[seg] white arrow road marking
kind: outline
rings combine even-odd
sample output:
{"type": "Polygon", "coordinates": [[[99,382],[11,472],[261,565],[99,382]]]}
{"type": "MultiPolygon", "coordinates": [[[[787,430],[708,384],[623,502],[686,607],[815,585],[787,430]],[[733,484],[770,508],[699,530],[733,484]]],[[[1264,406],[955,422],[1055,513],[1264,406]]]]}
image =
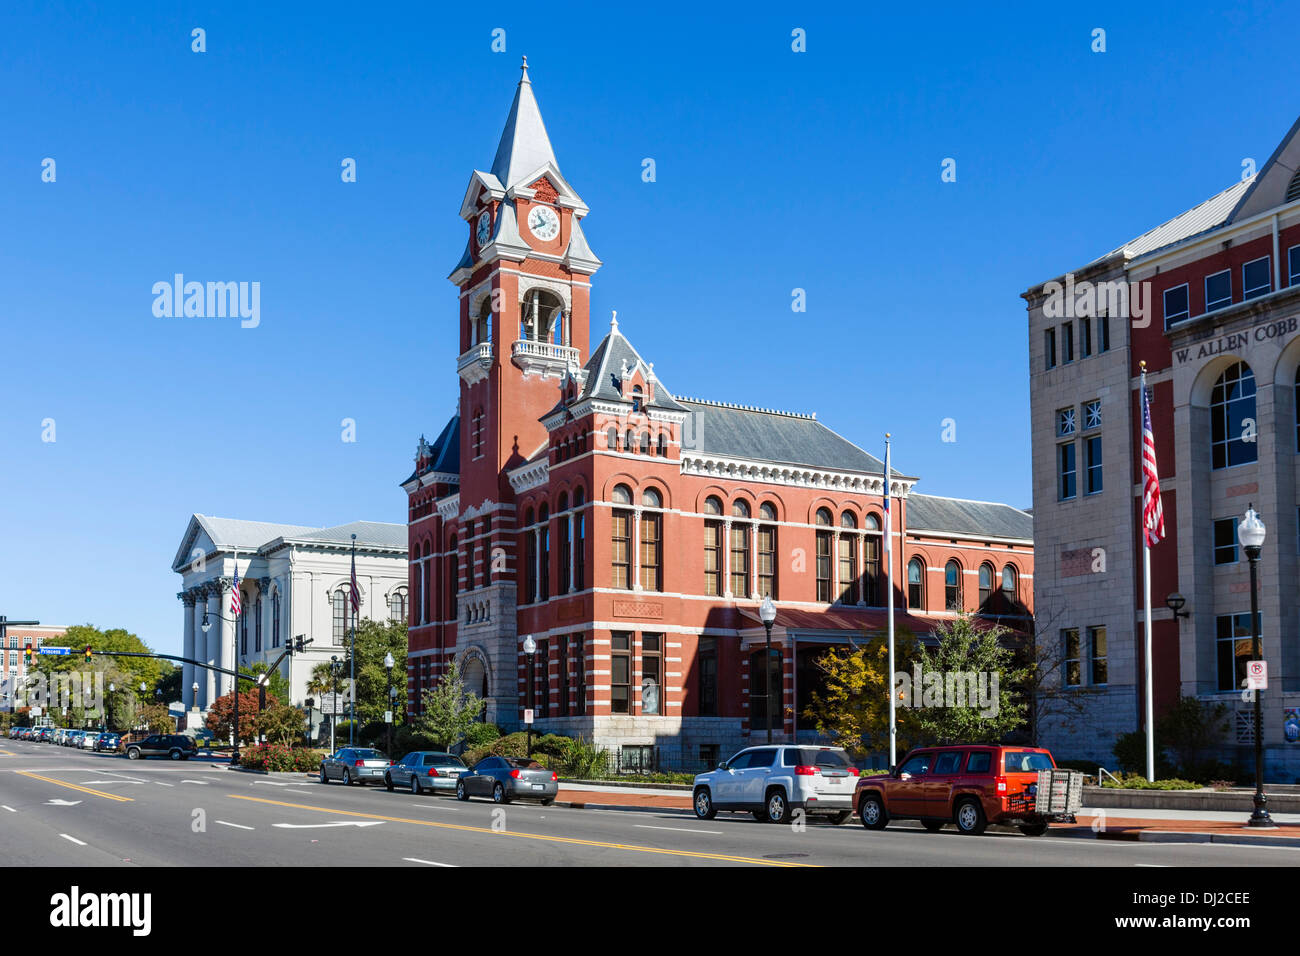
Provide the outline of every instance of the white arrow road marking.
{"type": "Polygon", "coordinates": [[[365,827],[377,825],[381,825],[386,821],[351,821],[347,822],[340,822],[310,825],[298,825],[283,823],[277,823],[272,826],[277,828],[298,829],[326,828],[355,826],[356,827],[365,827]]]}
{"type": "Polygon", "coordinates": [[[63,838],[80,846],[85,846],[86,843],[67,834],[62,833],[58,834],[63,838]]]}
{"type": "Polygon", "coordinates": [[[417,858],[403,858],[404,861],[423,864],[432,866],[452,868],[457,868],[456,865],[432,861],[425,860],[417,858]]]}
{"type": "Polygon", "coordinates": [[[216,823],[224,826],[246,830],[251,830],[255,829],[254,827],[237,824],[221,820],[215,820],[216,823]]]}
{"type": "Polygon", "coordinates": [[[56,798],[48,801],[46,805],[57,806],[74,806],[78,805],[83,801],[68,801],[56,798]]]}
{"type": "Polygon", "coordinates": [[[201,785],[208,785],[208,781],[204,781],[189,779],[182,779],[181,782],[186,783],[201,785]]]}

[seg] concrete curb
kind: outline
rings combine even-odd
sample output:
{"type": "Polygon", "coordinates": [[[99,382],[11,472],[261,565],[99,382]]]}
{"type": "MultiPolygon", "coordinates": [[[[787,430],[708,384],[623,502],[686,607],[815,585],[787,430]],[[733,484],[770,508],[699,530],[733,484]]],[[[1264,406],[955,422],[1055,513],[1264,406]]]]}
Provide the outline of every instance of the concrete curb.
{"type": "Polygon", "coordinates": [[[694,816],[692,809],[664,807],[651,805],[631,805],[611,804],[580,801],[556,801],[553,806],[575,809],[582,809],[612,811],[669,813],[673,814],[694,816]]]}
{"type": "Polygon", "coordinates": [[[561,778],[560,784],[574,784],[588,786],[611,787],[633,789],[670,790],[688,792],[693,790],[694,784],[685,784],[600,780],[592,780],[572,778],[561,778]]]}
{"type": "Polygon", "coordinates": [[[1171,831],[1144,830],[1137,832],[1136,838],[1141,842],[1170,843],[1182,842],[1258,846],[1285,847],[1300,850],[1300,838],[1255,834],[1208,833],[1171,831]]]}

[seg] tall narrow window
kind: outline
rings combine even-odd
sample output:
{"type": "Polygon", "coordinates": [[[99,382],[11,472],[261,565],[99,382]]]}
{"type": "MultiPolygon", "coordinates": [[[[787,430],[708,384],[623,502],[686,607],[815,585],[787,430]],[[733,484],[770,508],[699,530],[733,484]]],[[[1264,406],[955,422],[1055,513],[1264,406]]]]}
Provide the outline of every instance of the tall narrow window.
{"type": "Polygon", "coordinates": [[[611,712],[615,714],[630,714],[631,662],[631,640],[632,636],[630,632],[613,632],[611,638],[611,712]]]}
{"type": "Polygon", "coordinates": [[[1271,268],[1269,256],[1265,256],[1251,262],[1245,263],[1242,268],[1243,282],[1243,301],[1266,294],[1271,290],[1271,268]]]}
{"type": "Polygon", "coordinates": [[[613,451],[618,451],[618,440],[619,434],[616,426],[610,426],[607,432],[607,449],[613,451]]]}
{"type": "Polygon", "coordinates": [[[550,531],[549,510],[547,504],[542,504],[539,510],[538,519],[540,523],[538,534],[539,595],[541,600],[547,600],[550,595],[550,531]]]}
{"type": "MultiPolygon", "coordinates": [[[[1218,690],[1224,692],[1240,690],[1244,687],[1247,663],[1252,657],[1253,642],[1249,612],[1216,616],[1216,638],[1218,690]]],[[[1261,644],[1264,639],[1261,616],[1257,617],[1256,625],[1261,637],[1261,644]]]]}
{"type": "MultiPolygon", "coordinates": [[[[722,592],[722,572],[723,568],[722,553],[723,523],[715,518],[709,517],[704,522],[704,541],[705,595],[720,596],[722,592]]],[[[723,513],[720,500],[715,497],[710,497],[705,500],[704,509],[707,516],[719,516],[723,513]]]]}
{"type": "Polygon", "coordinates": [[[760,517],[765,522],[774,522],[760,525],[758,535],[758,553],[757,557],[758,589],[759,594],[777,599],[777,528],[775,524],[777,513],[775,508],[771,503],[765,502],[760,506],[760,517]]]}
{"type": "Polygon", "coordinates": [[[254,652],[259,654],[262,650],[263,638],[262,629],[263,625],[262,604],[262,599],[260,594],[254,604],[254,652]]]}
{"type": "MultiPolygon", "coordinates": [[[[611,586],[620,589],[631,589],[631,536],[632,512],[624,508],[615,508],[612,513],[611,528],[611,561],[612,575],[611,586]]],[[[630,490],[624,485],[617,485],[612,496],[615,505],[630,505],[632,500],[630,490]]]]}
{"type": "Polygon", "coordinates": [[[558,716],[568,716],[570,711],[569,702],[570,685],[568,648],[569,638],[566,634],[556,637],[559,693],[558,698],[558,716]]]}
{"type": "Polygon", "coordinates": [[[662,635],[644,634],[642,640],[641,713],[647,715],[658,715],[662,713],[662,635]]]}
{"type": "MultiPolygon", "coordinates": [[[[277,649],[280,645],[281,637],[281,594],[278,589],[273,593],[272,600],[272,647],[277,649]]],[[[405,617],[405,613],[403,613],[403,620],[405,617]]],[[[405,595],[404,589],[402,594],[405,595]]]]}
{"type": "Polygon", "coordinates": [[[1064,667],[1063,678],[1065,686],[1070,687],[1080,686],[1082,679],[1081,650],[1079,639],[1079,633],[1077,628],[1061,629],[1063,663],[1064,667]]]}
{"type": "Polygon", "coordinates": [[[700,637],[697,658],[699,685],[699,703],[698,708],[700,716],[718,716],[718,683],[717,637],[700,637]]]}
{"type": "Polygon", "coordinates": [[[979,595],[979,610],[984,611],[990,610],[990,603],[993,593],[994,570],[991,564],[982,564],[978,571],[979,595]]]}
{"type": "Polygon", "coordinates": [[[816,523],[819,527],[816,533],[816,600],[827,604],[832,600],[831,589],[832,576],[831,553],[832,532],[828,530],[831,523],[831,513],[823,507],[816,512],[816,523]]]}
{"type": "Polygon", "coordinates": [[[248,652],[248,616],[246,612],[239,615],[240,631],[241,635],[240,650],[240,655],[246,655],[248,652]]]}
{"type": "Polygon", "coordinates": [[[1060,500],[1067,500],[1075,498],[1077,493],[1076,454],[1076,449],[1073,441],[1057,445],[1058,459],[1058,492],[1060,500]]]}
{"type": "Polygon", "coordinates": [[[662,591],[662,513],[656,509],[662,508],[662,499],[655,489],[647,489],[643,494],[643,509],[641,513],[640,538],[640,584],[643,590],[652,591],[662,591]]]}
{"type": "Polygon", "coordinates": [[[333,617],[332,637],[334,645],[341,645],[345,643],[348,626],[347,595],[344,590],[340,589],[334,592],[332,596],[332,607],[333,617]]]}
{"type": "Polygon", "coordinates": [[[1004,608],[1007,613],[1012,613],[1018,610],[1018,598],[1017,575],[1015,568],[1010,565],[1005,565],[1001,573],[1001,589],[1004,608]]]}
{"type": "Polygon", "coordinates": [[[1055,367],[1057,363],[1056,346],[1056,333],[1054,328],[1045,329],[1044,339],[1045,357],[1045,368],[1049,370],[1055,367]]]}
{"type": "Polygon", "coordinates": [[[1237,362],[1226,369],[1219,377],[1212,391],[1210,404],[1212,468],[1218,469],[1257,461],[1256,422],[1256,385],[1253,371],[1245,362],[1237,362]]]}
{"type": "Polygon", "coordinates": [[[1063,364],[1071,363],[1074,359],[1074,345],[1073,322],[1064,322],[1062,328],[1063,364]]]}
{"type": "Polygon", "coordinates": [[[492,516],[489,514],[484,517],[481,530],[481,534],[483,538],[482,544],[483,582],[484,586],[492,582],[492,548],[491,544],[492,522],[492,516]]]}
{"type": "Polygon", "coordinates": [[[585,586],[585,541],[586,519],[583,507],[585,500],[583,489],[579,487],[574,492],[573,506],[575,510],[574,521],[574,586],[576,590],[582,590],[585,586]]]}
{"type": "Polygon", "coordinates": [[[864,602],[870,606],[880,606],[881,548],[880,521],[875,515],[868,515],[863,523],[868,533],[864,540],[864,563],[862,579],[864,602]]]}
{"type": "Polygon", "coordinates": [[[446,619],[453,621],[458,619],[458,596],[460,588],[459,580],[460,576],[459,567],[458,539],[456,535],[452,535],[449,544],[448,565],[447,612],[446,619]]]}
{"type": "Polygon", "coordinates": [[[1103,489],[1102,452],[1102,442],[1100,434],[1084,438],[1085,458],[1085,495],[1092,495],[1100,493],[1103,489]]]}
{"type": "Polygon", "coordinates": [[[924,609],[924,592],[923,588],[924,566],[920,558],[912,558],[908,564],[908,607],[912,609],[924,609]]]}
{"type": "Polygon", "coordinates": [[[476,556],[475,527],[473,521],[466,523],[466,591],[473,591],[476,587],[476,556]]]}
{"type": "Polygon", "coordinates": [[[1185,283],[1176,287],[1166,290],[1163,295],[1165,329],[1169,329],[1173,325],[1186,319],[1190,315],[1189,306],[1188,285],[1185,283]]]}
{"type": "Polygon", "coordinates": [[[572,546],[571,523],[570,517],[567,513],[568,509],[568,494],[563,492],[558,500],[560,548],[558,577],[556,589],[557,596],[567,594],[569,590],[569,584],[572,568],[572,546]]]}
{"type": "Polygon", "coordinates": [[[537,593],[536,560],[536,531],[532,526],[534,522],[534,512],[530,506],[525,512],[525,532],[524,579],[525,585],[521,603],[530,603],[534,600],[537,593]]]}
{"type": "Polygon", "coordinates": [[[1091,356],[1093,350],[1092,333],[1092,320],[1088,317],[1084,317],[1080,319],[1080,343],[1081,357],[1084,358],[1091,356]]]}
{"type": "Polygon", "coordinates": [[[840,520],[841,531],[838,540],[839,585],[840,591],[838,599],[843,604],[856,604],[858,600],[857,561],[857,549],[856,518],[848,511],[842,513],[840,520]]]}
{"type": "Polygon", "coordinates": [[[641,413],[643,410],[643,390],[639,385],[633,387],[632,396],[632,413],[641,413]]]}
{"type": "Polygon", "coordinates": [[[733,503],[730,548],[730,592],[737,597],[749,597],[750,539],[750,526],[747,522],[751,515],[748,503],[739,499],[733,503]]]}
{"type": "Polygon", "coordinates": [[[574,636],[575,648],[576,695],[574,713],[579,716],[586,715],[586,696],[587,690],[585,644],[585,635],[578,634],[574,636]]]}
{"type": "Polygon", "coordinates": [[[534,706],[536,710],[536,718],[544,717],[548,714],[549,692],[549,663],[548,642],[545,638],[536,642],[537,646],[534,674],[536,685],[534,696],[534,706]]]}
{"type": "Polygon", "coordinates": [[[1098,319],[1099,335],[1099,351],[1103,353],[1109,351],[1110,347],[1110,321],[1109,316],[1103,315],[1098,319]]]}
{"type": "Polygon", "coordinates": [[[961,579],[962,571],[956,561],[949,561],[945,567],[945,605],[947,610],[961,610],[963,606],[961,579]]]}
{"type": "Polygon", "coordinates": [[[1106,627],[1088,627],[1087,631],[1090,659],[1090,684],[1104,684],[1108,683],[1107,648],[1106,627]]]}

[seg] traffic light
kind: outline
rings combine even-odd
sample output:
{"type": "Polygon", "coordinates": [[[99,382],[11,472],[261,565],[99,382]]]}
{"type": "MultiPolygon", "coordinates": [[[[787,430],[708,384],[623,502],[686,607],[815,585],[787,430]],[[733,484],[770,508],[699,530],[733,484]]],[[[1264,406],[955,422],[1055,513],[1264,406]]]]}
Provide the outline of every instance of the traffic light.
{"type": "Polygon", "coordinates": [[[89,664],[92,660],[92,650],[91,646],[85,646],[85,661],[89,664]]]}
{"type": "Polygon", "coordinates": [[[33,648],[28,644],[24,649],[24,661],[25,669],[30,669],[33,662],[33,648]]]}

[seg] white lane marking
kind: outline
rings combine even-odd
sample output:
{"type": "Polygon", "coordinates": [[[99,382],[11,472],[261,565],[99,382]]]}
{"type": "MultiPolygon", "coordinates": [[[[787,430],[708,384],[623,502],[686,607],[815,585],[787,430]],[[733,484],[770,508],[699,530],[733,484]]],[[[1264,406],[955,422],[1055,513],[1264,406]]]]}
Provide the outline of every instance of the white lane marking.
{"type": "Polygon", "coordinates": [[[683,832],[700,833],[721,835],[723,831],[716,831],[693,828],[670,827],[647,825],[633,825],[637,828],[664,830],[683,832]]]}
{"type": "Polygon", "coordinates": [[[46,805],[55,806],[74,806],[79,805],[82,801],[79,800],[75,801],[67,801],[59,798],[55,798],[48,801],[46,805]]]}
{"type": "Polygon", "coordinates": [[[320,824],[299,825],[283,823],[278,823],[271,825],[276,828],[293,829],[304,829],[323,828],[346,827],[352,826],[359,827],[365,827],[378,825],[382,825],[385,821],[350,821],[346,822],[339,822],[320,824]]]}
{"type": "Polygon", "coordinates": [[[215,820],[214,822],[221,825],[246,830],[251,830],[255,829],[254,827],[237,824],[221,820],[215,820]]]}
{"type": "Polygon", "coordinates": [[[88,845],[84,842],[69,835],[64,833],[60,833],[59,836],[76,844],[80,846],[88,845]]]}
{"type": "Polygon", "coordinates": [[[260,784],[284,787],[290,786],[290,784],[285,782],[268,781],[260,780],[254,780],[253,784],[260,784]]]}
{"type": "Polygon", "coordinates": [[[284,792],[291,793],[298,793],[302,794],[311,795],[311,791],[307,791],[295,789],[289,789],[284,792]]]}
{"type": "Polygon", "coordinates": [[[174,787],[174,784],[161,782],[162,781],[153,781],[158,785],[166,787],[174,787]]]}
{"type": "Polygon", "coordinates": [[[1136,863],[1132,865],[1135,867],[1152,868],[1168,868],[1167,865],[1160,864],[1146,863],[1136,863]]]}
{"type": "Polygon", "coordinates": [[[457,868],[456,865],[408,857],[402,859],[405,861],[433,866],[451,868],[457,868]]]}
{"type": "Polygon", "coordinates": [[[6,805],[0,805],[0,807],[7,811],[12,812],[17,812],[15,809],[6,805]]]}
{"type": "Polygon", "coordinates": [[[208,781],[204,781],[189,779],[182,779],[180,783],[187,783],[201,785],[208,785],[208,781]]]}
{"type": "Polygon", "coordinates": [[[418,804],[412,804],[412,806],[428,809],[451,812],[457,812],[462,808],[454,807],[448,807],[429,804],[418,804]]]}
{"type": "Polygon", "coordinates": [[[99,780],[85,781],[80,784],[84,786],[95,785],[125,784],[123,783],[142,783],[145,781],[136,781],[130,780],[117,779],[113,780],[99,780]]]}

